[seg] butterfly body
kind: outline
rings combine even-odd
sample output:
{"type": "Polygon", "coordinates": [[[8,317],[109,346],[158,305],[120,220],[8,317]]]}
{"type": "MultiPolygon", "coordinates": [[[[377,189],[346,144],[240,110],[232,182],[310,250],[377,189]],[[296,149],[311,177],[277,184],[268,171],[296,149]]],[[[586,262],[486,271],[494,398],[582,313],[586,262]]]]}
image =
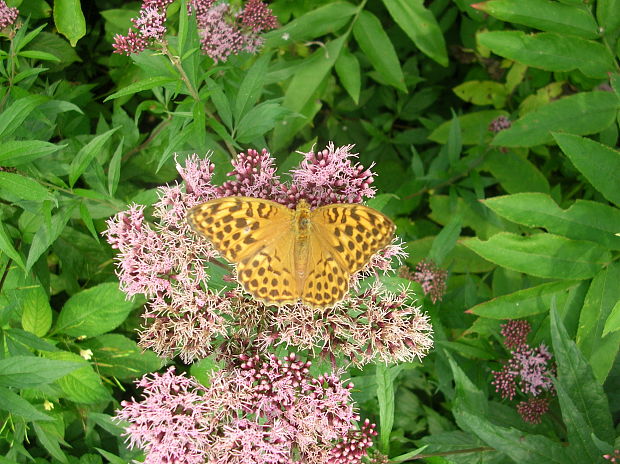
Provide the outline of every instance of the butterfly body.
{"type": "Polygon", "coordinates": [[[321,308],[332,306],[343,299],[348,293],[350,276],[365,267],[374,253],[388,245],[392,239],[395,226],[391,220],[379,212],[360,204],[335,204],[322,206],[312,210],[306,200],[300,200],[295,210],[269,200],[247,197],[226,197],[208,201],[194,207],[188,212],[188,222],[195,231],[207,238],[224,258],[237,265],[237,276],[244,289],[264,303],[279,305],[295,303],[300,300],[308,306],[321,308]]]}

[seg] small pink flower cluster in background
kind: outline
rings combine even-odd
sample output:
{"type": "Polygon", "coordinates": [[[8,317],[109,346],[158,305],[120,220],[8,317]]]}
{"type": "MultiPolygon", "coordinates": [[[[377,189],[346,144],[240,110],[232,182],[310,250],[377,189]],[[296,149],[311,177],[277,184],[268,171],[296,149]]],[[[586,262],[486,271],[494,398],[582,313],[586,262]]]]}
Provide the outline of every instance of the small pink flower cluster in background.
{"type": "MultiPolygon", "coordinates": [[[[239,11],[233,10],[228,3],[214,0],[188,0],[188,9],[190,14],[195,13],[203,52],[210,56],[216,63],[226,61],[230,55],[245,51],[255,54],[264,41],[259,35],[264,32],[276,28],[278,24],[277,19],[266,5],[260,0],[248,0],[239,11]]],[[[141,52],[152,44],[163,40],[166,32],[165,22],[166,18],[166,7],[174,0],[143,0],[138,17],[132,19],[133,26],[125,36],[119,34],[115,36],[113,45],[115,53],[128,55],[141,52]]]]}
{"type": "Polygon", "coordinates": [[[336,355],[343,355],[358,366],[380,359],[385,362],[410,361],[425,356],[432,346],[432,329],[428,316],[421,313],[406,290],[394,294],[377,283],[361,294],[355,294],[361,280],[367,276],[390,270],[392,261],[400,261],[405,254],[397,241],[376,254],[367,267],[352,278],[352,293],[334,308],[312,309],[300,303],[278,307],[264,305],[245,295],[239,285],[225,292],[208,289],[208,265],[230,267],[215,260],[217,255],[208,241],[196,235],[190,228],[185,218],[188,208],[211,199],[235,195],[265,198],[293,208],[301,197],[316,207],[337,201],[353,203],[374,195],[372,171],[354,162],[355,155],[350,152],[352,146],[336,147],[331,143],[325,150],[304,153],[304,159],[297,169],[292,170],[290,183],[281,182],[275,167],[275,161],[266,150],[241,152],[232,163],[231,180],[216,186],[211,181],[215,165],[208,159],[200,159],[194,154],[176,166],[185,184],[161,187],[153,212],[155,224],[149,224],[144,218],[144,207],[136,205],[108,220],[107,241],[119,251],[117,269],[121,288],[127,295],[144,294],[148,300],[139,344],[169,358],[179,355],[184,362],[189,363],[215,353],[227,360],[253,346],[262,350],[284,342],[300,349],[321,350],[321,354],[334,360],[336,355]]]}
{"type": "Polygon", "coordinates": [[[613,463],[620,463],[620,450],[614,450],[613,454],[607,454],[603,455],[603,458],[613,463]]]}
{"type": "Polygon", "coordinates": [[[511,120],[505,116],[501,115],[494,119],[488,126],[488,130],[494,133],[497,133],[503,130],[509,129],[512,124],[511,120]]]}
{"type": "Polygon", "coordinates": [[[1,31],[14,24],[19,14],[18,9],[13,7],[9,7],[4,0],[0,0],[0,31],[1,31]]]}
{"type": "Polygon", "coordinates": [[[556,375],[556,368],[552,360],[552,355],[543,343],[534,349],[527,344],[526,339],[531,329],[528,321],[518,321],[514,320],[502,325],[501,333],[505,338],[504,345],[511,350],[511,358],[506,362],[501,370],[493,372],[494,378],[492,383],[503,398],[513,399],[517,393],[517,389],[524,395],[528,396],[528,400],[518,403],[517,409],[524,421],[531,423],[540,423],[542,415],[548,411],[549,399],[540,397],[544,393],[555,394],[552,378],[556,375]]]}
{"type": "Polygon", "coordinates": [[[341,370],[313,378],[309,373],[310,362],[304,362],[292,354],[282,359],[273,356],[242,356],[237,359],[236,367],[213,372],[208,388],[183,375],[176,375],[173,366],[166,373],[143,377],[137,384],[143,388],[143,400],[122,401],[122,408],[117,414],[117,419],[129,422],[126,432],[131,447],[139,447],[146,451],[145,464],[168,462],[180,464],[216,463],[221,464],[285,463],[290,464],[359,464],[376,435],[375,425],[366,420],[359,429],[355,424],[361,418],[355,413],[350,393],[353,384],[345,384],[340,380],[341,370]]]}
{"type": "Polygon", "coordinates": [[[406,266],[402,266],[399,270],[400,276],[409,280],[417,282],[421,285],[425,295],[428,295],[433,303],[441,301],[445,292],[446,288],[447,271],[438,267],[432,260],[423,259],[417,264],[414,272],[411,272],[406,266]]]}

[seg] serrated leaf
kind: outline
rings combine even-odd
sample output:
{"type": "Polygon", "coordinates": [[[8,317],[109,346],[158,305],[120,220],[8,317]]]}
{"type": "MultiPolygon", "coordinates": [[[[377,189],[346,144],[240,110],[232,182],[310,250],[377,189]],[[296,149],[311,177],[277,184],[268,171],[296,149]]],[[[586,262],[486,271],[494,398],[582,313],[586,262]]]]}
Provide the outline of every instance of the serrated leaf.
{"type": "Polygon", "coordinates": [[[570,340],[557,311],[552,307],[551,312],[551,333],[555,358],[557,366],[558,377],[561,381],[568,395],[584,417],[590,428],[597,431],[597,436],[601,439],[611,443],[615,436],[612,418],[609,409],[609,405],[601,384],[595,378],[591,369],[583,355],[572,340],[570,340]]]}
{"type": "Polygon", "coordinates": [[[436,19],[431,11],[425,7],[423,0],[382,0],[392,18],[423,53],[444,67],[448,66],[448,58],[446,46],[443,34],[436,19]]]}
{"type": "Polygon", "coordinates": [[[70,166],[69,179],[70,186],[73,187],[73,186],[77,180],[87,168],[96,155],[100,152],[104,145],[108,140],[120,127],[116,127],[96,136],[77,153],[70,166]]]}
{"type": "Polygon", "coordinates": [[[554,234],[563,235],[572,239],[593,241],[611,249],[620,250],[620,237],[615,235],[620,229],[620,210],[599,202],[583,200],[577,200],[573,205],[566,209],[561,209],[549,195],[541,193],[520,193],[512,195],[500,196],[486,199],[482,202],[499,215],[513,222],[530,227],[541,227],[554,234]]]}
{"type": "Polygon", "coordinates": [[[549,309],[551,302],[555,301],[557,305],[561,306],[566,300],[570,292],[579,286],[581,282],[567,281],[556,281],[542,284],[497,297],[479,304],[471,308],[467,312],[483,317],[495,319],[519,319],[537,314],[546,313],[549,309]]]}
{"type": "Polygon", "coordinates": [[[86,33],[86,22],[81,9],[81,0],[54,0],[54,6],[53,10],[54,16],[54,20],[57,30],[67,38],[73,47],[75,47],[79,39],[83,37],[86,33]]]}
{"type": "Polygon", "coordinates": [[[11,196],[26,200],[41,202],[45,200],[55,200],[54,196],[44,187],[34,180],[14,173],[0,171],[0,194],[7,193],[11,196]]]}
{"type": "Polygon", "coordinates": [[[104,100],[104,102],[140,92],[173,83],[178,81],[178,79],[169,77],[157,76],[155,77],[151,77],[145,78],[137,82],[133,83],[110,95],[104,100]]]}
{"type": "Polygon", "coordinates": [[[52,320],[52,311],[47,294],[41,286],[34,286],[36,287],[24,288],[13,291],[12,298],[15,298],[18,307],[21,311],[21,317],[22,327],[27,331],[41,337],[45,335],[51,326],[52,320]]]}
{"type": "Polygon", "coordinates": [[[57,145],[47,142],[35,140],[25,141],[15,141],[3,142],[0,146],[0,166],[15,167],[35,160],[55,152],[67,146],[65,145],[57,145]]]}
{"type": "Polygon", "coordinates": [[[408,92],[404,81],[404,77],[397,54],[391,41],[377,17],[372,13],[366,10],[361,11],[353,28],[353,33],[358,44],[373,66],[376,70],[387,83],[404,92],[408,92]]]}
{"type": "Polygon", "coordinates": [[[528,147],[544,144],[554,143],[552,132],[558,131],[580,135],[586,135],[599,132],[612,124],[620,107],[620,102],[613,93],[595,91],[580,93],[559,99],[528,113],[513,123],[511,127],[498,133],[491,143],[496,146],[515,147],[519,146],[528,147]]]}
{"type": "Polygon", "coordinates": [[[126,318],[134,306],[134,302],[126,300],[126,295],[118,289],[118,283],[110,282],[101,284],[82,291],[69,298],[60,312],[54,331],[78,337],[82,336],[91,337],[103,334],[119,326],[126,318]]]}
{"type": "Polygon", "coordinates": [[[53,359],[76,362],[82,366],[69,374],[57,380],[56,382],[62,390],[66,399],[78,403],[97,403],[106,402],[111,399],[109,392],[103,385],[100,377],[93,369],[91,365],[78,355],[67,351],[61,351],[52,353],[46,353],[46,357],[53,359]]]}
{"type": "Polygon", "coordinates": [[[14,356],[12,357],[0,360],[0,386],[19,388],[30,388],[48,384],[72,372],[80,366],[74,362],[42,358],[34,356],[14,356]]]}
{"type": "Polygon", "coordinates": [[[506,268],[540,277],[573,280],[578,280],[592,277],[601,269],[608,264],[611,259],[609,251],[592,242],[578,241],[551,234],[541,233],[525,237],[520,235],[509,233],[498,233],[485,242],[476,238],[464,239],[463,244],[484,258],[506,268]]]}
{"type": "Polygon", "coordinates": [[[620,190],[618,187],[618,178],[617,173],[620,172],[620,152],[602,144],[589,139],[569,134],[554,133],[553,136],[564,153],[571,161],[575,166],[604,197],[618,206],[620,206],[620,190]]]}

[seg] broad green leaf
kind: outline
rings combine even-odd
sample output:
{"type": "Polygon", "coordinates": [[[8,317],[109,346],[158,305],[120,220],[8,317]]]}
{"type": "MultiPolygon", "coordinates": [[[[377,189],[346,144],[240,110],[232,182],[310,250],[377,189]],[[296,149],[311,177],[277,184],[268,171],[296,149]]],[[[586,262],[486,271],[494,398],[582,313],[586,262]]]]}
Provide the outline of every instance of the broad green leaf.
{"type": "Polygon", "coordinates": [[[5,142],[0,145],[0,166],[12,167],[21,165],[55,152],[67,146],[65,145],[57,145],[47,142],[37,140],[23,141],[11,141],[5,142]]]}
{"type": "Polygon", "coordinates": [[[71,361],[49,359],[33,356],[14,356],[12,357],[0,360],[0,386],[19,388],[32,388],[51,383],[57,379],[70,373],[79,368],[79,364],[71,361]]]}
{"type": "Polygon", "coordinates": [[[359,15],[353,27],[353,33],[358,44],[373,66],[386,83],[404,92],[407,92],[403,74],[397,54],[390,39],[378,18],[371,12],[364,10],[359,15]]]}
{"type": "Polygon", "coordinates": [[[78,203],[73,203],[68,207],[63,209],[52,217],[49,226],[46,224],[41,224],[34,237],[33,237],[26,264],[26,269],[30,270],[31,268],[39,258],[59,236],[71,216],[73,210],[78,203]]]}
{"type": "MultiPolygon", "coordinates": [[[[495,266],[490,262],[485,260],[477,254],[464,246],[461,238],[457,243],[454,249],[444,258],[443,266],[456,273],[467,273],[490,272],[495,266]]],[[[432,246],[434,240],[434,236],[429,236],[422,239],[411,241],[406,244],[406,249],[410,257],[411,264],[415,264],[428,255],[432,246]]]]}
{"type": "MultiPolygon", "coordinates": [[[[42,50],[55,56],[60,60],[62,66],[67,66],[75,62],[80,62],[82,61],[74,49],[66,40],[56,33],[42,31],[31,43],[28,48],[34,50],[42,50]]],[[[127,27],[126,29],[120,33],[126,33],[127,27]]]]}
{"type": "Polygon", "coordinates": [[[498,146],[511,147],[523,146],[528,147],[544,144],[549,144],[555,142],[551,132],[558,131],[581,135],[593,134],[601,131],[614,122],[620,103],[613,93],[597,91],[593,92],[584,92],[562,98],[530,112],[513,123],[511,127],[498,133],[491,144],[498,146]]]}
{"type": "MultiPolygon", "coordinates": [[[[462,134],[462,143],[465,145],[476,145],[482,143],[484,139],[490,136],[490,132],[488,128],[491,122],[499,116],[503,116],[508,117],[509,115],[506,111],[498,110],[486,110],[471,113],[464,115],[458,117],[462,134]]],[[[447,142],[451,121],[446,121],[434,130],[428,137],[429,140],[444,144],[447,142]]]]}
{"type": "Polygon", "coordinates": [[[620,16],[617,11],[620,11],[620,0],[597,0],[596,5],[596,15],[598,22],[602,29],[602,34],[607,37],[613,37],[614,34],[620,30],[620,16]]]}
{"type": "Polygon", "coordinates": [[[80,345],[85,348],[89,348],[93,353],[92,361],[97,364],[99,373],[104,376],[113,377],[125,380],[129,380],[137,378],[144,374],[158,370],[163,365],[164,361],[151,351],[140,348],[134,341],[119,334],[106,334],[85,341],[80,345]]]}
{"type": "Polygon", "coordinates": [[[472,80],[463,83],[453,88],[454,93],[460,98],[466,102],[470,102],[476,105],[492,105],[498,109],[504,107],[506,100],[508,96],[508,92],[505,85],[494,81],[485,81],[472,80]]]}
{"type": "Polygon", "coordinates": [[[562,383],[568,395],[584,417],[590,428],[596,431],[597,437],[610,443],[614,440],[615,433],[607,399],[601,384],[596,380],[591,368],[581,352],[572,340],[570,340],[557,311],[552,307],[551,314],[551,333],[553,345],[553,351],[557,367],[558,378],[562,383]]]}
{"type": "Polygon", "coordinates": [[[2,221],[0,221],[0,251],[5,254],[11,259],[18,264],[19,267],[23,270],[25,270],[25,266],[23,258],[19,252],[14,248],[13,240],[10,236],[5,229],[2,221]]]}
{"type": "Polygon", "coordinates": [[[563,72],[579,70],[588,77],[595,78],[604,78],[615,68],[613,56],[605,46],[597,42],[570,35],[559,34],[552,32],[544,32],[536,34],[531,34],[520,31],[492,31],[479,33],[477,37],[480,44],[500,56],[534,67],[548,71],[563,72]]]}
{"type": "Polygon", "coordinates": [[[620,299],[620,264],[615,262],[597,274],[593,280],[586,296],[580,316],[576,342],[584,356],[588,359],[596,376],[602,383],[613,365],[617,353],[620,348],[620,333],[616,332],[603,336],[605,322],[611,314],[614,307],[620,299]]]}
{"type": "Polygon", "coordinates": [[[38,95],[32,95],[18,99],[0,113],[0,140],[9,136],[19,127],[20,127],[31,112],[40,105],[48,100],[48,98],[38,95]]]}
{"type": "Polygon", "coordinates": [[[497,297],[479,304],[466,311],[479,316],[495,319],[519,319],[538,314],[545,313],[549,310],[551,302],[554,300],[559,307],[563,306],[570,293],[580,285],[580,282],[570,281],[556,281],[542,284],[497,297]]]}
{"type": "Polygon", "coordinates": [[[551,234],[541,233],[525,237],[517,234],[507,233],[499,233],[484,242],[476,238],[467,239],[463,241],[465,245],[484,258],[506,268],[539,277],[574,280],[585,279],[592,277],[612,259],[609,251],[592,242],[578,241],[551,234]]]}
{"type": "Polygon", "coordinates": [[[53,54],[40,51],[32,50],[25,50],[18,53],[18,55],[27,58],[42,60],[59,62],[61,60],[53,54]]]}
{"type": "Polygon", "coordinates": [[[380,435],[381,449],[385,454],[389,454],[389,441],[394,421],[394,381],[399,372],[402,370],[402,366],[398,366],[391,368],[380,362],[376,366],[376,383],[377,387],[376,391],[379,405],[380,425],[380,435]]]}
{"type": "Polygon", "coordinates": [[[77,153],[71,163],[69,175],[69,182],[72,187],[77,180],[88,167],[97,154],[99,154],[105,144],[108,140],[121,126],[111,129],[106,132],[96,136],[77,153]]]}
{"type": "Polygon", "coordinates": [[[359,7],[348,2],[334,2],[311,10],[298,18],[277,29],[264,34],[266,40],[265,47],[267,49],[283,47],[291,43],[302,42],[334,33],[349,22],[351,17],[358,11],[359,7]]]}
{"type": "Polygon", "coordinates": [[[444,67],[448,66],[448,59],[446,46],[443,34],[437,21],[432,12],[424,6],[423,0],[382,0],[392,18],[423,53],[444,67]]]}
{"type": "Polygon", "coordinates": [[[161,87],[167,84],[170,84],[178,81],[178,79],[161,76],[154,77],[145,78],[137,82],[133,83],[110,95],[103,102],[130,95],[132,95],[139,92],[152,89],[156,87],[161,87]]]}
{"type": "Polygon", "coordinates": [[[604,338],[608,334],[620,330],[620,299],[614,306],[605,323],[602,335],[604,338]]]}
{"type": "Polygon", "coordinates": [[[276,123],[282,119],[290,111],[279,104],[271,101],[266,101],[250,109],[241,120],[237,127],[236,140],[241,143],[249,143],[275,127],[276,123]]]}
{"type": "Polygon", "coordinates": [[[77,337],[81,336],[92,337],[108,332],[119,326],[126,318],[134,306],[134,302],[126,300],[126,295],[118,289],[118,283],[110,282],[101,284],[82,291],[69,298],[60,312],[54,331],[77,337]]]}
{"type": "Polygon", "coordinates": [[[79,39],[83,37],[86,33],[86,22],[81,9],[81,0],[54,0],[54,6],[53,10],[56,29],[67,38],[73,47],[75,47],[79,39]]]}
{"type": "Polygon", "coordinates": [[[246,73],[244,78],[235,97],[234,112],[234,119],[238,122],[247,114],[258,101],[261,95],[269,65],[269,61],[271,57],[271,53],[266,53],[261,55],[246,73]]]}
{"type": "Polygon", "coordinates": [[[21,320],[23,329],[40,337],[44,336],[51,326],[52,320],[52,311],[47,294],[41,286],[35,286],[15,290],[12,295],[15,299],[18,307],[21,311],[21,320]]]}
{"type": "Polygon", "coordinates": [[[13,197],[19,199],[41,202],[45,200],[55,201],[55,197],[44,187],[33,179],[17,174],[9,172],[4,172],[0,171],[0,196],[7,198],[13,197]]]}
{"type": "Polygon", "coordinates": [[[549,195],[541,193],[520,193],[512,195],[499,196],[483,200],[483,203],[499,215],[513,222],[530,227],[542,227],[551,233],[565,236],[572,239],[593,241],[601,245],[614,250],[620,250],[620,236],[614,235],[620,231],[620,210],[599,202],[583,200],[578,200],[567,209],[561,209],[549,195]]]}
{"type": "Polygon", "coordinates": [[[493,150],[488,153],[481,168],[492,173],[508,193],[531,192],[543,192],[547,193],[551,190],[547,179],[534,164],[524,157],[512,151],[504,153],[499,150],[493,150]]]}
{"type": "Polygon", "coordinates": [[[0,387],[0,410],[6,411],[14,415],[21,417],[27,421],[51,421],[53,418],[37,409],[29,402],[12,391],[4,387],[0,387]]]}
{"type": "Polygon", "coordinates": [[[69,374],[57,380],[56,382],[63,392],[66,399],[77,403],[101,403],[109,401],[111,398],[109,392],[103,385],[100,376],[94,371],[92,366],[77,354],[65,351],[50,353],[46,353],[46,357],[65,361],[71,361],[82,366],[69,374]]]}
{"type": "Polygon", "coordinates": [[[432,260],[438,265],[443,265],[445,257],[453,250],[460,235],[462,224],[462,217],[458,214],[453,216],[452,220],[447,224],[444,227],[435,238],[432,246],[427,257],[432,260]]]}
{"type": "Polygon", "coordinates": [[[586,9],[545,0],[492,0],[476,4],[476,8],[498,19],[535,28],[543,31],[580,36],[587,39],[595,39],[599,38],[598,26],[591,13],[586,9]]]}
{"type": "Polygon", "coordinates": [[[361,78],[360,65],[358,59],[345,47],[342,51],[339,58],[335,63],[335,70],[342,85],[354,102],[358,105],[359,99],[361,87],[361,78]]]}
{"type": "Polygon", "coordinates": [[[34,423],[33,428],[37,437],[37,441],[42,445],[49,454],[62,463],[66,464],[69,462],[66,456],[60,448],[60,441],[64,441],[53,424],[50,426],[46,426],[43,424],[34,423]]]}
{"type": "Polygon", "coordinates": [[[575,166],[604,197],[618,206],[620,206],[620,190],[618,180],[618,174],[620,171],[620,152],[609,147],[589,139],[569,134],[563,134],[557,133],[553,135],[562,150],[575,166]]]}

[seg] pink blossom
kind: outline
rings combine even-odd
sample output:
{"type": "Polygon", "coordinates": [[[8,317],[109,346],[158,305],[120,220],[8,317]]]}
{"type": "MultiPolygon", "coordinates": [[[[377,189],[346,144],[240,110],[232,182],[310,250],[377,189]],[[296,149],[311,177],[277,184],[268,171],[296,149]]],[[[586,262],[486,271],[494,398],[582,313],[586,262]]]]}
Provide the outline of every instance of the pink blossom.
{"type": "Polygon", "coordinates": [[[620,463],[620,450],[617,449],[613,451],[613,453],[603,455],[603,458],[613,463],[620,463]]]}
{"type": "Polygon", "coordinates": [[[549,409],[549,400],[546,398],[530,398],[526,401],[520,402],[517,406],[517,410],[524,421],[533,424],[540,424],[542,421],[542,417],[549,409]]]}
{"type": "Polygon", "coordinates": [[[278,26],[277,18],[273,15],[271,11],[262,0],[248,0],[245,5],[243,10],[240,15],[242,26],[249,29],[254,32],[258,33],[274,29],[278,26]]]}
{"type": "Polygon", "coordinates": [[[497,133],[503,130],[509,129],[512,123],[511,123],[510,119],[505,116],[501,115],[494,119],[489,125],[488,130],[494,133],[497,133]]]}
{"type": "Polygon", "coordinates": [[[531,329],[529,322],[522,320],[511,320],[502,325],[501,334],[504,338],[504,345],[509,349],[513,349],[518,348],[526,344],[527,337],[531,329]]]}
{"type": "Polygon", "coordinates": [[[114,49],[114,53],[123,54],[128,56],[134,53],[139,53],[146,49],[148,42],[144,37],[135,31],[129,29],[127,35],[125,36],[118,34],[114,35],[114,42],[112,45],[114,49]]]}
{"type": "Polygon", "coordinates": [[[145,40],[152,39],[156,39],[154,40],[162,39],[166,31],[165,23],[166,17],[165,12],[155,7],[149,6],[148,7],[144,7],[140,10],[138,18],[133,18],[132,22],[138,30],[138,34],[142,36],[145,40]]]}
{"type": "Polygon", "coordinates": [[[13,7],[9,7],[4,0],[0,0],[0,30],[6,29],[8,27],[14,24],[19,14],[19,10],[13,7]]]}
{"type": "Polygon", "coordinates": [[[415,272],[411,273],[408,268],[404,267],[399,270],[399,275],[410,280],[417,282],[421,285],[425,295],[429,295],[433,304],[441,300],[445,292],[446,286],[447,271],[440,268],[431,260],[424,259],[416,265],[415,272]]]}

